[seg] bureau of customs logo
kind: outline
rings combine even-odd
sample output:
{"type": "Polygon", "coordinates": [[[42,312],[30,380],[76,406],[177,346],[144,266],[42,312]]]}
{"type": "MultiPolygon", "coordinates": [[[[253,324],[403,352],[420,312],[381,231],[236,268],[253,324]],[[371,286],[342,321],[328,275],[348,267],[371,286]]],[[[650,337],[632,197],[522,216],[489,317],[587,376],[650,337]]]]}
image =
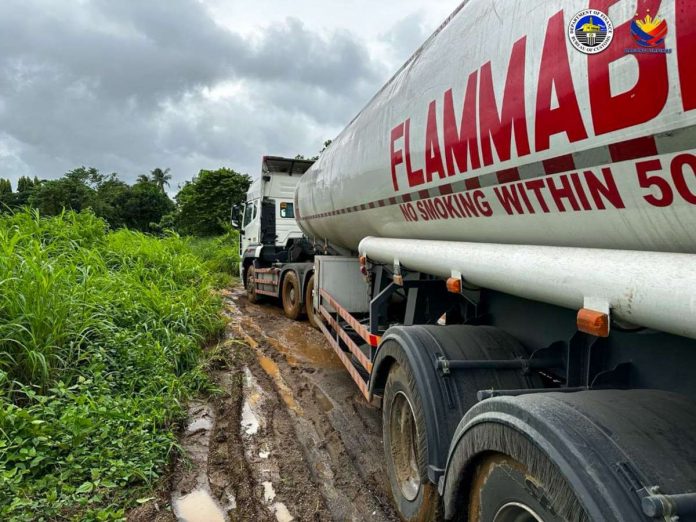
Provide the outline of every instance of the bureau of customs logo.
{"type": "Polygon", "coordinates": [[[573,46],[580,51],[586,54],[596,54],[607,48],[613,37],[614,30],[612,22],[606,14],[601,11],[593,9],[585,9],[575,14],[570,21],[568,28],[568,36],[573,46]]]}
{"type": "Polygon", "coordinates": [[[631,24],[631,34],[638,45],[645,48],[653,48],[658,46],[663,43],[667,32],[667,25],[666,21],[658,16],[652,17],[648,13],[644,18],[640,19],[636,17],[631,24]]]}

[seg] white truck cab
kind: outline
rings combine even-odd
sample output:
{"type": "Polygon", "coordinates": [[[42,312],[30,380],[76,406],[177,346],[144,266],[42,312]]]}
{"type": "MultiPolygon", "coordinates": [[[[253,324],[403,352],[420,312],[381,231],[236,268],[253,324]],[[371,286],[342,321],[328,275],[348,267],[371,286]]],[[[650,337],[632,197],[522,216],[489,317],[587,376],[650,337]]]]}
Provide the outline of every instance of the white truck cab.
{"type": "Polygon", "coordinates": [[[263,250],[268,258],[288,249],[294,241],[301,239],[303,234],[296,222],[294,196],[296,186],[302,174],[314,163],[310,160],[294,159],[271,156],[264,156],[262,162],[261,175],[251,183],[240,216],[240,274],[244,277],[246,268],[262,255],[263,250]]]}

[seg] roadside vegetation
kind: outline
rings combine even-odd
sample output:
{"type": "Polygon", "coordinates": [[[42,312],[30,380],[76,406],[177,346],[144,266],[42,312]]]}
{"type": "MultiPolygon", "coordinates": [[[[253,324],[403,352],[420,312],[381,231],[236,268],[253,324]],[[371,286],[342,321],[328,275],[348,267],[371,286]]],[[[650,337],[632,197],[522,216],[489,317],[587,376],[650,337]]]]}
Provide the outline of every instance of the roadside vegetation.
{"type": "Polygon", "coordinates": [[[177,448],[175,431],[185,414],[185,402],[196,393],[210,391],[211,385],[203,370],[203,347],[218,340],[225,326],[220,314],[221,302],[213,288],[229,283],[237,264],[236,233],[232,231],[218,238],[188,239],[166,231],[157,237],[124,228],[116,230],[90,210],[81,212],[63,211],[52,217],[41,217],[36,209],[0,214],[0,520],[112,520],[124,518],[125,510],[143,500],[177,448]]]}

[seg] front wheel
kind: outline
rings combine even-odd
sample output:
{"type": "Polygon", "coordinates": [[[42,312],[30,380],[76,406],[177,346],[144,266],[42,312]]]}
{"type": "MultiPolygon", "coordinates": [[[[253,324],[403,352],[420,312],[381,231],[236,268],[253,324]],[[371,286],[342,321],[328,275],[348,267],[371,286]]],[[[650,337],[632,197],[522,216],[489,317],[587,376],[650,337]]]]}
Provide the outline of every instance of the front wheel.
{"type": "Polygon", "coordinates": [[[415,380],[409,368],[395,363],[390,370],[384,392],[383,407],[383,437],[387,471],[394,501],[402,519],[409,522],[413,521],[438,520],[440,516],[440,500],[435,486],[429,482],[426,472],[426,428],[421,399],[413,384],[415,380]]]}

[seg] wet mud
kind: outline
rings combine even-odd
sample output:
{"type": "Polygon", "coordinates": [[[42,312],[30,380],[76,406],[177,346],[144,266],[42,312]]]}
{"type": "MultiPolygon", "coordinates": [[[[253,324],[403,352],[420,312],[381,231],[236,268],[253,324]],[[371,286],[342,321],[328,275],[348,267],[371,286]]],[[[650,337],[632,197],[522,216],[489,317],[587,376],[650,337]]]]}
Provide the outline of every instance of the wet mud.
{"type": "Polygon", "coordinates": [[[189,407],[189,419],[180,443],[187,457],[177,460],[166,494],[129,514],[129,520],[178,520],[188,522],[254,520],[288,522],[292,520],[355,520],[393,521],[399,520],[391,504],[384,466],[381,432],[381,412],[366,402],[323,336],[306,322],[288,320],[274,303],[253,305],[248,302],[239,286],[224,293],[225,309],[229,319],[227,340],[219,348],[210,371],[221,391],[207,403],[192,403],[189,407]]]}

